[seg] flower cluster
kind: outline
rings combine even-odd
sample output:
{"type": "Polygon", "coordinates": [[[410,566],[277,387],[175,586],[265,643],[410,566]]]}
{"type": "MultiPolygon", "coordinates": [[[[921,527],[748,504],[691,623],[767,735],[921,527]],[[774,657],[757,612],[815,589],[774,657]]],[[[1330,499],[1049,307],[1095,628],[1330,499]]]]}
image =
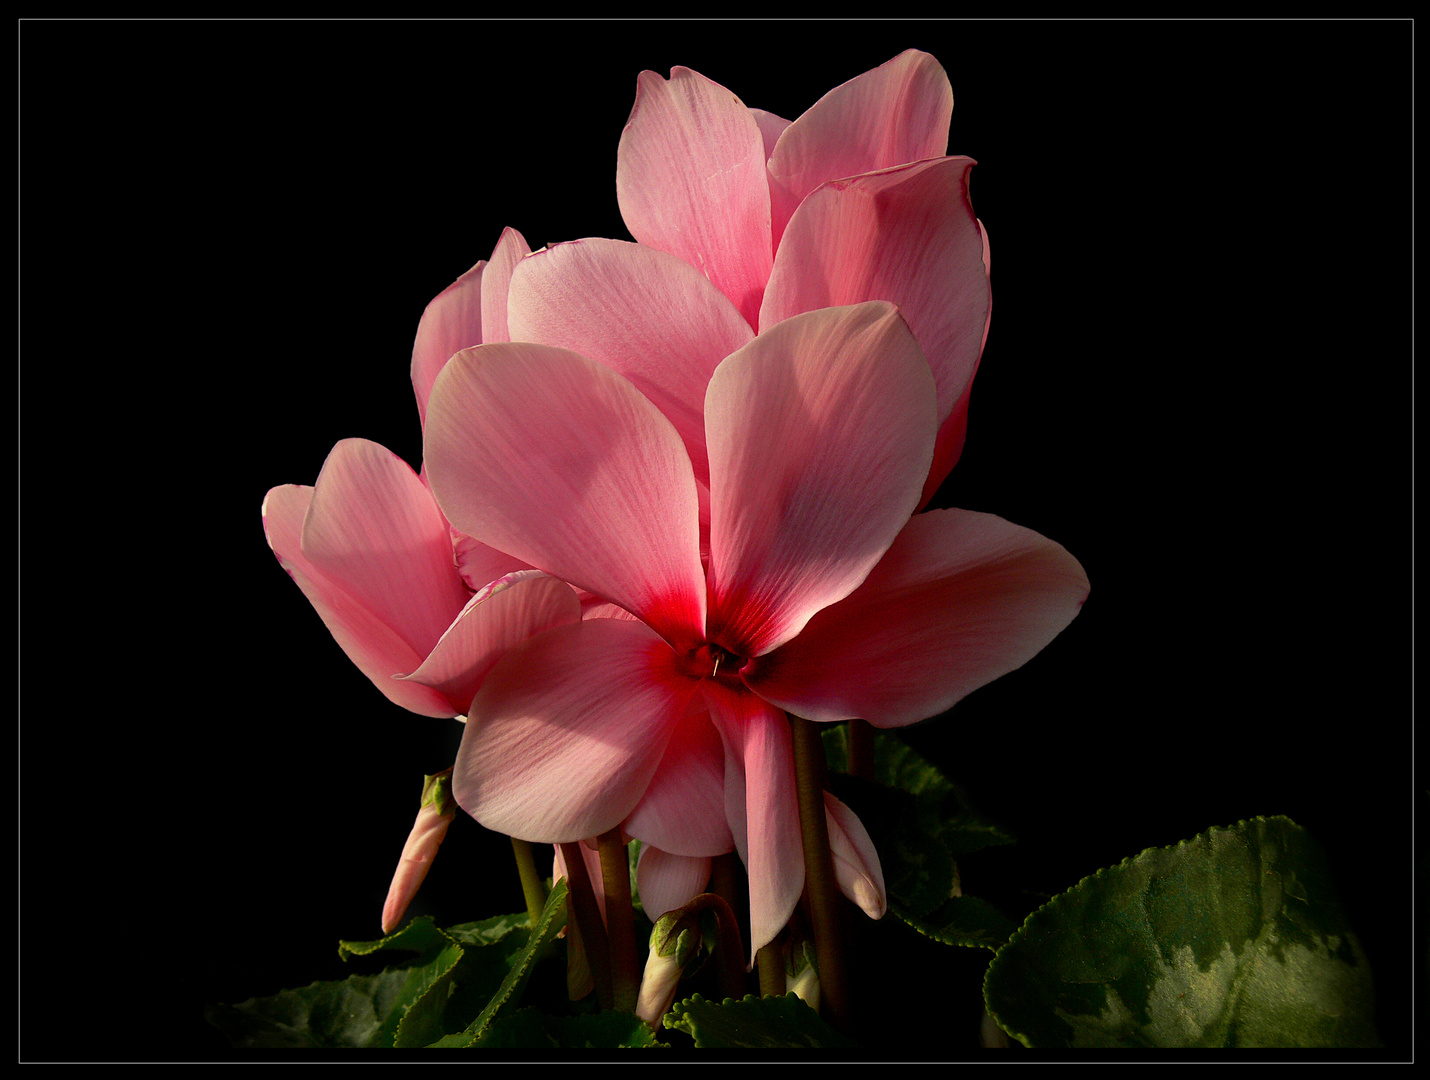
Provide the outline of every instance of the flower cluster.
{"type": "MultiPolygon", "coordinates": [[[[643,74],[618,150],[617,200],[634,242],[590,237],[534,251],[510,228],[492,253],[430,303],[419,325],[410,369],[424,435],[421,474],[373,442],[349,440],[336,445],[313,487],[275,487],[263,504],[268,542],[350,657],[388,698],[414,713],[467,719],[450,786],[456,803],[485,827],[531,843],[570,844],[613,833],[642,842],[639,889],[652,920],[705,890],[712,858],[736,851],[748,871],[751,956],[786,926],[806,884],[788,713],[819,723],[857,719],[885,729],[925,720],[1031,658],[1074,618],[1089,589],[1082,567],[1056,542],[986,513],[925,509],[964,446],[970,391],[990,322],[989,243],[969,201],[970,158],[945,154],[953,97],[946,74],[933,57],[911,50],[831,91],[793,122],[744,105],[731,91],[690,70],[643,74]]],[[[823,794],[838,885],[873,918],[886,909],[879,856],[852,810],[823,794]]]]}

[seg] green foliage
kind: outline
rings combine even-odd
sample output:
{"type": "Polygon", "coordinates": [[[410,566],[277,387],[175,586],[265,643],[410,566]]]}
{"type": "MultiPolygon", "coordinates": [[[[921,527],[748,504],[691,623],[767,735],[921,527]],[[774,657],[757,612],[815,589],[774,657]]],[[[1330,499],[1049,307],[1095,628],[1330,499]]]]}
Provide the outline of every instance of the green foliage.
{"type": "Polygon", "coordinates": [[[818,1014],[793,993],[780,996],[746,996],[738,1001],[728,998],[718,1004],[695,995],[674,1005],[664,1019],[666,1028],[685,1032],[692,1037],[697,1048],[734,1049],[836,1049],[854,1047],[858,1044],[835,1031],[819,1018],[818,1014]]]}
{"type": "Polygon", "coordinates": [[[1151,849],[1087,878],[1034,913],[992,960],[985,979],[986,1008],[1004,1030],[1031,1047],[1371,1047],[1380,1045],[1373,1025],[1374,995],[1368,964],[1338,905],[1322,854],[1308,834],[1285,818],[1272,816],[1212,830],[1170,848],[1151,849]]]}

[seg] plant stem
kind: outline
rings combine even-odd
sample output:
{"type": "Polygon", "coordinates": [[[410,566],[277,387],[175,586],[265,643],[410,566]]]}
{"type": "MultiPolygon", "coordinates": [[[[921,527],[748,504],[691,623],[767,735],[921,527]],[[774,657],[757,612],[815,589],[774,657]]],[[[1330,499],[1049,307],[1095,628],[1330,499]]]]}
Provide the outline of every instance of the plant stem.
{"type": "Polygon", "coordinates": [[[546,902],[546,892],[543,880],[536,868],[532,849],[529,842],[512,837],[511,840],[530,923],[533,928],[538,927],[546,902]]]}
{"type": "Polygon", "coordinates": [[[576,921],[595,986],[598,1002],[603,1009],[613,1008],[613,991],[608,940],[586,866],[580,841],[560,844],[566,869],[571,913],[576,921]]]}
{"type": "Polygon", "coordinates": [[[824,797],[825,758],[818,725],[804,718],[790,715],[806,876],[806,889],[819,972],[822,1010],[836,1027],[847,1029],[852,1019],[840,937],[841,901],[829,846],[824,797]]]}
{"type": "Polygon", "coordinates": [[[693,924],[698,927],[700,912],[712,910],[716,916],[717,940],[715,952],[721,991],[724,996],[738,1000],[744,995],[746,974],[742,933],[733,910],[725,898],[716,893],[708,892],[696,896],[684,909],[685,915],[695,920],[693,924]]]}
{"type": "Polygon", "coordinates": [[[614,1009],[626,1012],[635,1012],[641,977],[636,951],[629,865],[626,846],[617,827],[600,836],[598,840],[605,895],[605,904],[614,1009]]]}
{"type": "Polygon", "coordinates": [[[785,972],[785,964],[782,950],[778,944],[771,942],[757,951],[757,963],[759,979],[759,988],[761,996],[776,995],[783,995],[787,988],[785,972]]]}

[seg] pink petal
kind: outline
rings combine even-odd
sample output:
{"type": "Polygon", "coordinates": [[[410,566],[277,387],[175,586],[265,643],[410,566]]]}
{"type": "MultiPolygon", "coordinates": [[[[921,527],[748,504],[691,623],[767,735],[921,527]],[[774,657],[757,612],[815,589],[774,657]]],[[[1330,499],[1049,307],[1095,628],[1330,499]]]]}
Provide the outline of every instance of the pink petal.
{"type": "Polygon", "coordinates": [[[712,378],[705,406],[712,479],[709,639],[742,658],[762,654],[792,638],[817,610],[847,596],[878,561],[916,506],[935,442],[934,389],[929,367],[904,321],[890,303],[869,304],[806,313],[772,327],[723,363],[712,378]]]}
{"type": "Polygon", "coordinates": [[[516,571],[531,568],[522,561],[479,542],[455,529],[450,529],[455,563],[458,571],[468,589],[475,593],[498,579],[516,571]]]}
{"type": "Polygon", "coordinates": [[[639,622],[597,618],[554,628],[515,646],[491,669],[472,703],[453,775],[453,793],[460,806],[489,829],[532,842],[563,843],[601,835],[622,822],[632,811],[650,783],[676,725],[685,712],[697,682],[674,671],[675,655],[655,633],[639,622]]]}
{"type": "Polygon", "coordinates": [[[980,220],[978,225],[982,241],[982,259],[985,271],[990,274],[990,287],[988,308],[978,349],[979,357],[964,389],[947,418],[941,424],[936,444],[933,464],[925,486],[919,509],[923,509],[928,504],[961,456],[965,444],[972,387],[986,342],[991,322],[991,271],[990,248],[986,229],[980,220]]]}
{"type": "MultiPolygon", "coordinates": [[[[583,842],[579,846],[583,861],[583,869],[592,888],[602,920],[606,919],[604,881],[599,849],[583,842]]],[[[553,867],[553,882],[568,877],[568,872],[561,847],[556,846],[553,867]]]]}
{"type": "Polygon", "coordinates": [[[638,615],[677,646],[690,647],[699,641],[704,625],[704,576],[699,560],[699,501],[688,455],[672,424],[626,380],[606,367],[563,349],[527,343],[506,343],[462,351],[448,363],[434,386],[425,433],[425,457],[431,486],[449,520],[460,531],[638,615]]]}
{"type": "Polygon", "coordinates": [[[952,90],[945,71],[931,55],[912,49],[830,91],[788,127],[768,159],[773,194],[773,235],[778,245],[786,223],[804,197],[825,182],[945,154],[953,105],[952,90]]]}
{"type": "Polygon", "coordinates": [[[646,915],[654,922],[667,912],[681,908],[707,889],[711,870],[711,860],[708,856],[694,857],[672,854],[650,845],[642,845],[637,866],[637,882],[641,903],[646,915]]]}
{"type": "Polygon", "coordinates": [[[420,658],[427,655],[468,600],[468,594],[453,563],[449,530],[429,490],[405,462],[383,447],[367,440],[350,439],[337,443],[322,466],[303,524],[302,551],[308,562],[401,636],[420,658]]]}
{"type": "Polygon", "coordinates": [[[1027,662],[1073,620],[1090,590],[1083,568],[1059,544],[991,515],[958,510],[937,510],[915,516],[861,587],[845,600],[815,615],[795,641],[749,665],[744,681],[766,700],[810,719],[825,721],[860,717],[880,727],[902,726],[943,712],[968,693],[1027,662]]]}
{"type": "Polygon", "coordinates": [[[724,743],[726,811],[737,849],[746,865],[749,882],[751,935],[750,958],[777,935],[789,919],[803,889],[805,876],[792,747],[787,717],[752,694],[727,688],[708,678],[699,684],[724,743]]]}
{"type": "Polygon", "coordinates": [[[650,70],[639,75],[636,100],[619,142],[617,164],[617,194],[622,217],[635,240],[679,257],[698,269],[731,300],[753,327],[772,260],[769,193],[764,142],[758,122],[732,92],[687,68],[675,67],[668,81],[650,70]]]}
{"type": "Polygon", "coordinates": [[[750,112],[761,132],[765,156],[767,163],[780,136],[791,122],[765,110],[754,108],[750,108],[750,112]]]}
{"type": "Polygon", "coordinates": [[[569,349],[618,371],[659,408],[681,434],[699,481],[708,484],[703,405],[708,380],[720,361],[755,335],[731,302],[693,267],[672,255],[639,244],[603,239],[589,239],[556,245],[523,261],[512,279],[508,309],[511,338],[569,349]]]}
{"type": "Polygon", "coordinates": [[[980,353],[990,308],[988,272],[983,260],[984,241],[968,197],[968,175],[974,162],[967,158],[942,158],[829,184],[812,193],[799,208],[781,244],[761,313],[762,327],[808,310],[884,299],[898,305],[931,366],[938,391],[938,421],[942,425],[969,384],[980,353]]]}
{"type": "Polygon", "coordinates": [[[461,349],[482,343],[481,282],[486,261],[482,260],[431,301],[423,313],[414,342],[411,366],[411,376],[421,421],[425,423],[428,398],[435,378],[450,357],[461,349]]]}
{"type": "Polygon", "coordinates": [[[481,322],[483,333],[481,343],[505,342],[511,340],[508,329],[507,307],[509,283],[515,267],[531,250],[523,236],[514,229],[507,227],[502,233],[483,276],[481,322]]]}
{"type": "Polygon", "coordinates": [[[554,626],[577,622],[581,617],[580,602],[570,585],[533,569],[507,575],[472,597],[420,667],[405,678],[437,689],[464,715],[486,674],[508,649],[532,636],[554,626]]]}
{"type": "Polygon", "coordinates": [[[724,813],[724,755],[721,739],[700,699],[692,701],[692,712],[685,716],[670,738],[663,759],[643,797],[623,826],[628,835],[676,855],[708,857],[734,850],[734,841],[724,813]]]}
{"type": "Polygon", "coordinates": [[[877,852],[862,822],[850,808],[826,791],[824,795],[829,842],[837,881],[841,891],[871,918],[880,919],[887,911],[887,901],[881,865],[877,852]]]}

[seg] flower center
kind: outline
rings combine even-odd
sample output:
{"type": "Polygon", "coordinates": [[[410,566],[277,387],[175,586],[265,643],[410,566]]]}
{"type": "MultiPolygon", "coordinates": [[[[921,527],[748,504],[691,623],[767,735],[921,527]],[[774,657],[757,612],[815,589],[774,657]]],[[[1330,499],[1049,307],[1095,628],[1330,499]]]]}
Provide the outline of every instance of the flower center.
{"type": "Polygon", "coordinates": [[[686,657],[686,673],[696,679],[711,678],[736,678],[746,662],[745,658],[736,655],[718,645],[707,643],[689,652],[686,657]]]}

